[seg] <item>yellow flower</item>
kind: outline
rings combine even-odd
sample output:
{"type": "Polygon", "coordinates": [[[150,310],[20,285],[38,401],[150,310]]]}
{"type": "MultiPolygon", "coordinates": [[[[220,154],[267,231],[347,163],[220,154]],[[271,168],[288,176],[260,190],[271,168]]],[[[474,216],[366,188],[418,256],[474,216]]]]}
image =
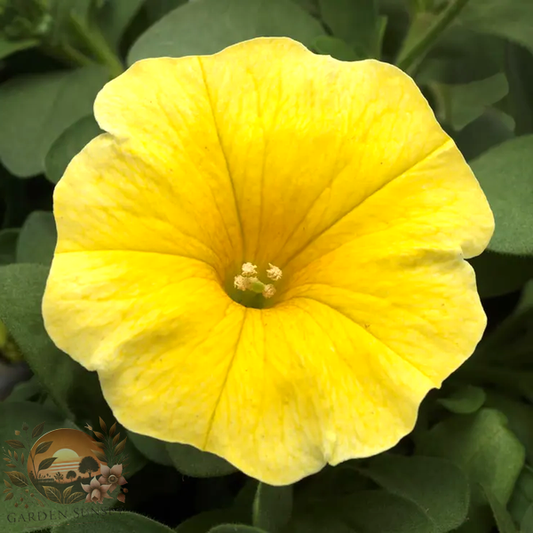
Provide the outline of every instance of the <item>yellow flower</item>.
{"type": "Polygon", "coordinates": [[[187,443],[222,456],[249,475],[274,485],[290,483],[331,464],[388,450],[413,428],[420,400],[471,355],[486,325],[472,270],[464,260],[483,252],[493,231],[493,218],[483,193],[456,146],[438,125],[430,108],[411,79],[395,67],[375,61],[343,62],[314,54],[287,38],[263,38],[241,43],[212,56],[142,60],[104,87],[95,104],[96,119],[107,133],[97,137],[74,158],[55,191],[55,210],[59,239],[44,300],[45,324],[55,343],[85,367],[98,372],[106,399],[120,422],[133,431],[167,441],[187,443]]]}

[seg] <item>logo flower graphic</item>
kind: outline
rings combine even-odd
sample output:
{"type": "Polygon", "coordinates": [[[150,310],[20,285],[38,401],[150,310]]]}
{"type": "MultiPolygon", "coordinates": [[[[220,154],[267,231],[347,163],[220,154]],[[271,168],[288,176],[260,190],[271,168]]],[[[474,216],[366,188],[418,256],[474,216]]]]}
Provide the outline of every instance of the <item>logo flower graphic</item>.
{"type": "Polygon", "coordinates": [[[81,484],[82,489],[87,493],[86,502],[90,502],[95,503],[102,504],[104,498],[112,499],[108,492],[111,486],[106,484],[101,484],[99,480],[94,477],[89,484],[81,484]]]}
{"type": "Polygon", "coordinates": [[[121,465],[115,465],[110,468],[106,465],[102,465],[100,470],[102,474],[98,481],[103,485],[109,485],[109,492],[113,492],[117,486],[122,486],[127,483],[126,479],[122,476],[123,466],[121,465]]]}
{"type": "Polygon", "coordinates": [[[263,38],[240,43],[212,56],[150,59],[139,62],[104,87],[95,103],[95,117],[105,131],[74,158],[55,190],[55,213],[59,238],[43,305],[46,328],[57,345],[87,368],[98,372],[105,395],[116,417],[127,429],[167,441],[186,443],[222,456],[247,474],[274,485],[291,483],[330,464],[376,454],[393,446],[413,428],[421,400],[471,355],[487,323],[467,259],[482,253],[493,232],[493,216],[478,183],[452,140],[444,133],[414,82],[397,68],[377,61],[343,62],[314,54],[288,38],[263,38]]]}

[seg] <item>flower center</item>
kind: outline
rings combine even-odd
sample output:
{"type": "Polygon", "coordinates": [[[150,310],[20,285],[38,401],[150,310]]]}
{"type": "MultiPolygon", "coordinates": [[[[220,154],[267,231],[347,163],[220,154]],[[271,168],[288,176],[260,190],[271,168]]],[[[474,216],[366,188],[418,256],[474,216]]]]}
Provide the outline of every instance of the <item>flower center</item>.
{"type": "Polygon", "coordinates": [[[276,291],[274,284],[282,278],[282,270],[276,266],[269,263],[269,267],[266,271],[266,277],[275,283],[265,283],[259,278],[258,267],[250,262],[247,262],[242,265],[241,274],[235,276],[233,286],[238,291],[233,299],[244,306],[260,308],[264,307],[265,299],[270,299],[275,295],[276,291]]]}
{"type": "Polygon", "coordinates": [[[108,482],[112,484],[117,482],[118,480],[117,476],[116,476],[112,474],[108,477],[108,482]]]}

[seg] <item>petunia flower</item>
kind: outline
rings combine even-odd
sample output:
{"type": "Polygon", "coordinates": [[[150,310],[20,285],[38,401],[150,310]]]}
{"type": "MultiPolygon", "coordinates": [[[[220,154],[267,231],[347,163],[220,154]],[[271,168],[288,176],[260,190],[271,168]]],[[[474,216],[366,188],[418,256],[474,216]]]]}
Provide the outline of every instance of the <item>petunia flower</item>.
{"type": "Polygon", "coordinates": [[[117,486],[121,486],[127,483],[126,479],[122,476],[123,466],[124,465],[118,464],[110,468],[110,467],[106,465],[102,465],[100,469],[102,475],[99,479],[99,482],[103,485],[109,485],[109,492],[113,492],[117,486]]]}
{"type": "Polygon", "coordinates": [[[44,299],[45,324],[56,344],[89,370],[97,371],[107,400],[118,420],[129,430],[163,440],[190,444],[223,457],[249,475],[274,485],[291,483],[330,464],[370,456],[392,447],[414,427],[420,401],[471,355],[487,323],[467,259],[482,253],[493,233],[493,217],[485,197],[459,150],[438,124],[431,109],[412,79],[393,66],[376,61],[343,62],[315,54],[288,38],[261,38],[237,44],[211,56],[149,59],[137,63],[102,89],[95,102],[95,118],[106,133],[93,140],[73,159],[55,190],[54,208],[59,238],[44,299]]]}
{"type": "Polygon", "coordinates": [[[108,493],[110,485],[101,484],[99,480],[98,481],[95,476],[90,482],[90,484],[81,484],[83,490],[88,493],[85,502],[89,502],[102,504],[104,498],[113,499],[108,493]]]}

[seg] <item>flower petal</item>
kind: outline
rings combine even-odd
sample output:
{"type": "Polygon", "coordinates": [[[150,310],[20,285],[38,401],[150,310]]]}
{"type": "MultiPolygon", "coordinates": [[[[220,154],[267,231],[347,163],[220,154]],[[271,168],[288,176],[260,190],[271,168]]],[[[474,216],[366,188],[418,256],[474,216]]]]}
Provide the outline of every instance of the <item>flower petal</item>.
{"type": "MultiPolygon", "coordinates": [[[[58,346],[87,368],[127,373],[133,356],[141,368],[146,365],[146,372],[140,386],[144,387],[157,378],[161,369],[169,370],[177,381],[181,374],[180,359],[161,357],[167,343],[182,344],[183,355],[193,347],[187,339],[197,342],[201,335],[207,335],[223,317],[232,302],[223,290],[213,269],[203,262],[172,255],[131,252],[106,251],[102,252],[70,252],[56,255],[43,302],[43,312],[47,329],[58,346]],[[148,369],[153,365],[154,374],[148,369]]],[[[147,403],[143,409],[146,414],[154,407],[147,403]]],[[[160,396],[154,388],[154,400],[160,396]]],[[[137,385],[131,392],[137,396],[137,385]]],[[[143,402],[140,395],[135,403],[143,402]]]]}
{"type": "Polygon", "coordinates": [[[110,475],[111,470],[108,465],[101,465],[100,469],[101,475],[102,473],[102,478],[99,479],[106,478],[110,475]]]}
{"type": "Polygon", "coordinates": [[[118,464],[116,465],[115,465],[111,468],[110,473],[118,477],[122,476],[123,466],[122,464],[118,464]]]}
{"type": "MultiPolygon", "coordinates": [[[[178,166],[187,177],[186,186],[177,191],[166,183],[175,204],[182,206],[182,195],[215,186],[219,208],[207,197],[187,197],[194,210],[169,209],[165,203],[155,209],[160,219],[165,210],[176,215],[178,227],[207,220],[206,235],[210,235],[212,217],[225,205],[228,221],[216,220],[220,240],[229,235],[231,242],[204,240],[214,251],[227,250],[242,263],[243,258],[256,264],[284,264],[307,245],[352,212],[369,197],[407,173],[416,173],[418,165],[425,160],[434,161],[441,151],[458,155],[450,140],[437,123],[431,109],[412,80],[396,67],[375,61],[344,62],[312,54],[301,45],[287,38],[257,39],[232,46],[214,56],[151,59],[138,62],[123,75],[110,82],[99,95],[94,109],[101,127],[115,135],[113,159],[121,152],[138,166],[129,168],[130,173],[142,173],[152,189],[155,176],[144,167],[146,161],[155,168],[168,168],[172,158],[171,172],[160,172],[172,181],[178,166]],[[224,169],[217,174],[214,169],[193,172],[181,159],[206,160],[206,153],[216,169],[224,169]],[[235,193],[236,205],[230,198],[235,193]]],[[[104,149],[98,144],[67,173],[72,195],[75,182],[91,183],[85,166],[104,149]]],[[[465,245],[467,255],[479,254],[491,231],[485,227],[471,226],[465,245]]],[[[466,206],[473,195],[477,199],[476,210],[483,195],[462,161],[459,177],[470,195],[459,203],[466,206]]],[[[132,207],[134,176],[127,182],[127,209],[132,207]]],[[[188,242],[186,249],[195,257],[208,258],[188,242]]],[[[80,204],[76,216],[94,208],[92,199],[90,206],[80,204]]],[[[72,238],[79,245],[78,231],[72,238]]],[[[188,233],[201,237],[188,227],[188,233]]],[[[489,212],[484,202],[482,211],[489,212]]]]}
{"type": "Polygon", "coordinates": [[[96,489],[100,488],[100,482],[94,477],[90,482],[90,488],[92,489],[96,489]]]}
{"type": "Polygon", "coordinates": [[[72,161],[54,193],[55,210],[59,236],[58,253],[85,250],[128,250],[180,255],[204,261],[220,271],[239,262],[242,255],[240,229],[231,181],[227,171],[198,62],[189,58],[179,61],[180,68],[173,59],[160,59],[157,63],[141,62],[132,67],[119,81],[108,84],[102,91],[95,105],[96,114],[102,126],[116,136],[102,135],[95,139],[72,161]],[[145,124],[140,131],[127,123],[132,117],[138,117],[132,122],[145,124]],[[127,112],[119,107],[123,104],[133,105],[127,112]],[[74,205],[71,200],[74,196],[77,200],[74,205]]]}
{"type": "Polygon", "coordinates": [[[89,493],[90,489],[91,491],[91,486],[88,484],[83,484],[82,482],[81,486],[84,491],[89,493]]]}

